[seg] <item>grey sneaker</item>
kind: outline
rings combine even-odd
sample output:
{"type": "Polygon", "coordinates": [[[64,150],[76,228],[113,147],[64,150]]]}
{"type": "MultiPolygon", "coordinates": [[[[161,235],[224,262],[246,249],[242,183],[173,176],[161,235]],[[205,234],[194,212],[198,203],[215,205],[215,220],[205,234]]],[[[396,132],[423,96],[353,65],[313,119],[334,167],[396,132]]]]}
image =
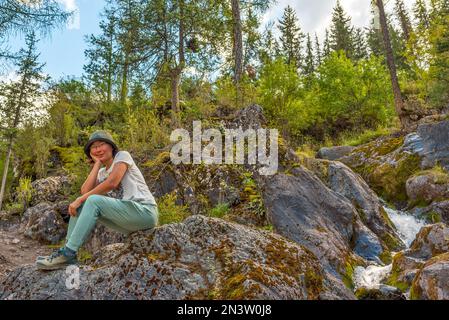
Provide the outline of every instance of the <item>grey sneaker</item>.
{"type": "Polygon", "coordinates": [[[38,257],[36,260],[36,265],[39,270],[53,270],[60,269],[72,264],[77,264],[77,258],[76,253],[70,250],[63,247],[54,252],[50,256],[44,257],[38,257]]]}

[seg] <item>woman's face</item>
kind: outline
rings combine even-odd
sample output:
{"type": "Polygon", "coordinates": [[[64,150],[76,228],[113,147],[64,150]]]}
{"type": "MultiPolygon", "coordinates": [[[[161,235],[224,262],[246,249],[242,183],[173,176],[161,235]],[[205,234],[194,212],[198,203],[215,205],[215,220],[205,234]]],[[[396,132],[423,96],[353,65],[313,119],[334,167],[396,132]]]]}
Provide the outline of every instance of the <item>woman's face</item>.
{"type": "Polygon", "coordinates": [[[92,157],[93,156],[97,158],[103,163],[104,163],[113,158],[113,147],[109,144],[105,142],[101,141],[96,141],[91,145],[90,149],[90,153],[92,157]]]}

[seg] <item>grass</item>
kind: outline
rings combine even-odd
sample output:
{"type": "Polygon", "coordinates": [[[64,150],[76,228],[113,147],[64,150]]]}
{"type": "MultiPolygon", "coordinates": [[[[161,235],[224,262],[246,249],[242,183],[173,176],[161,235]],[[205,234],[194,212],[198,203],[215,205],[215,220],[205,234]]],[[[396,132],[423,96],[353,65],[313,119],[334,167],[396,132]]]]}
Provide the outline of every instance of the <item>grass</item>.
{"type": "Polygon", "coordinates": [[[210,210],[209,215],[209,216],[218,218],[222,218],[228,213],[230,208],[228,203],[220,203],[210,210]]]}
{"type": "Polygon", "coordinates": [[[391,128],[380,127],[374,130],[371,129],[363,131],[362,133],[358,133],[350,132],[342,135],[338,142],[338,146],[339,145],[358,146],[369,142],[379,137],[388,135],[392,133],[396,128],[391,128]]]}

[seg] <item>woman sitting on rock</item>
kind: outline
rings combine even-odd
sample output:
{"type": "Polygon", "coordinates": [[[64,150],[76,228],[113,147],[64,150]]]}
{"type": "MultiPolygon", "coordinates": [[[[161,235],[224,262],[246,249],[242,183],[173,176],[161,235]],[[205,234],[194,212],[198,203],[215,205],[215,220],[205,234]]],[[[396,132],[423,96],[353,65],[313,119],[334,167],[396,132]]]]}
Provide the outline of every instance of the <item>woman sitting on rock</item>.
{"type": "Polygon", "coordinates": [[[92,162],[92,168],[90,173],[81,188],[81,195],[69,205],[70,220],[68,228],[65,246],[46,257],[38,257],[36,263],[38,269],[47,270],[54,270],[77,262],[77,252],[94,228],[97,221],[104,225],[121,233],[126,234],[136,231],[155,227],[158,222],[158,211],[156,202],[145,181],[142,174],[127,151],[119,151],[111,136],[106,131],[96,131],[90,137],[84,149],[87,156],[92,162]]]}

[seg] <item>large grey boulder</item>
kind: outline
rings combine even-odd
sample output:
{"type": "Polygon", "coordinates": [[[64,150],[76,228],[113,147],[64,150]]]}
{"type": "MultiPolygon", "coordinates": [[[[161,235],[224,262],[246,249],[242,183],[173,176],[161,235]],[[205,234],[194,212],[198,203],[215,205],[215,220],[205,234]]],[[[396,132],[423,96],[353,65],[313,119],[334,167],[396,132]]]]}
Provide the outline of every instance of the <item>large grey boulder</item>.
{"type": "Polygon", "coordinates": [[[316,157],[321,159],[332,160],[336,160],[352,152],[355,148],[356,147],[348,146],[336,146],[332,147],[324,147],[320,149],[317,153],[316,157]]]}
{"type": "Polygon", "coordinates": [[[352,203],[358,210],[362,220],[369,228],[372,231],[393,250],[397,250],[403,248],[393,224],[388,217],[377,195],[370,188],[366,182],[361,177],[341,162],[331,162],[328,167],[328,179],[329,187],[334,191],[342,195],[352,203]]]}
{"type": "Polygon", "coordinates": [[[315,173],[328,188],[346,198],[358,212],[358,216],[354,224],[356,236],[353,238],[354,250],[357,254],[368,260],[379,262],[379,256],[383,253],[383,257],[389,260],[384,249],[396,251],[405,247],[399,237],[393,224],[388,217],[381,202],[377,196],[360,176],[341,162],[316,159],[308,159],[303,162],[306,167],[315,173]]]}
{"type": "Polygon", "coordinates": [[[326,269],[338,277],[347,275],[347,267],[357,263],[364,263],[352,253],[351,242],[357,235],[354,231],[354,223],[357,219],[357,213],[349,201],[342,196],[329,189],[314,175],[309,171],[302,168],[296,168],[292,171],[292,175],[278,174],[266,180],[263,190],[264,203],[268,217],[277,233],[306,247],[316,255],[326,269]]]}
{"type": "Polygon", "coordinates": [[[49,244],[57,244],[65,237],[66,231],[66,225],[63,219],[61,212],[59,212],[61,206],[60,204],[56,205],[48,202],[42,202],[34,206],[27,209],[22,218],[20,228],[26,237],[49,244]]]}
{"type": "Polygon", "coordinates": [[[89,253],[93,253],[105,247],[105,246],[117,243],[122,243],[126,239],[125,235],[111,229],[99,223],[98,222],[96,226],[86,241],[83,245],[83,248],[89,252],[89,253]]]}
{"type": "Polygon", "coordinates": [[[408,198],[413,201],[423,201],[429,203],[433,202],[434,200],[441,199],[449,197],[449,181],[439,181],[439,175],[429,172],[417,176],[413,176],[408,179],[406,183],[406,190],[408,198]]]}
{"type": "Polygon", "coordinates": [[[449,251],[449,228],[446,224],[442,223],[438,223],[436,224],[430,225],[423,227],[417,235],[415,239],[412,243],[409,250],[406,251],[406,255],[426,260],[432,257],[449,251]]]}
{"type": "Polygon", "coordinates": [[[423,154],[422,165],[424,168],[428,168],[432,167],[438,163],[440,164],[448,170],[449,170],[449,120],[446,120],[435,123],[423,124],[418,126],[417,133],[421,138],[422,140],[423,149],[422,154],[423,154]]]}
{"type": "Polygon", "coordinates": [[[32,193],[31,206],[33,206],[41,202],[58,202],[64,200],[66,200],[70,185],[70,181],[69,177],[65,176],[54,176],[33,181],[31,184],[33,191],[32,193]]]}
{"type": "Polygon", "coordinates": [[[65,286],[68,276],[65,270],[50,272],[40,272],[31,265],[23,266],[11,272],[0,284],[0,299],[211,299],[215,298],[228,299],[345,299],[354,298],[353,294],[322,268],[319,261],[312,252],[275,234],[250,228],[218,219],[201,216],[191,216],[182,223],[165,225],[146,232],[138,232],[130,236],[124,244],[115,244],[104,248],[96,254],[91,264],[80,268],[80,285],[78,289],[72,289],[65,286]]]}
{"type": "Polygon", "coordinates": [[[410,292],[410,296],[412,299],[427,300],[449,300],[449,253],[445,253],[436,256],[429,260],[417,274],[413,282],[410,292]]]}

